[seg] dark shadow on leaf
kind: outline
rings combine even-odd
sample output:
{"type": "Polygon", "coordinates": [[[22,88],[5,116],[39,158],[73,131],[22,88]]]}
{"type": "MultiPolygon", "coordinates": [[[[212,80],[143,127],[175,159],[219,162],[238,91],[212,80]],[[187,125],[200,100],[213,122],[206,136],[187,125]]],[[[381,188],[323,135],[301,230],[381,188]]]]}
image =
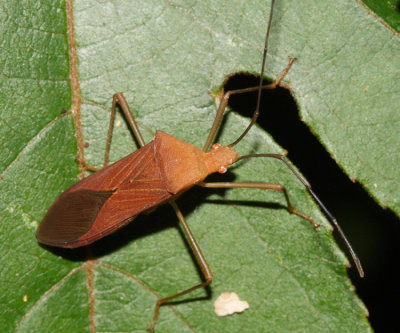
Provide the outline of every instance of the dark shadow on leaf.
{"type": "Polygon", "coordinates": [[[272,209],[276,210],[281,209],[287,210],[287,208],[285,205],[278,203],[274,203],[258,201],[236,200],[223,200],[213,199],[207,200],[207,198],[204,202],[206,203],[220,205],[229,205],[227,206],[237,205],[249,207],[256,207],[268,209],[272,209]]]}
{"type": "MultiPolygon", "coordinates": [[[[163,304],[162,306],[166,306],[170,305],[173,306],[177,305],[190,303],[204,300],[208,300],[212,298],[212,291],[209,285],[202,289],[205,289],[207,294],[206,296],[189,298],[181,300],[168,302],[163,304]]],[[[180,297],[190,297],[190,292],[189,294],[180,297]]]]}

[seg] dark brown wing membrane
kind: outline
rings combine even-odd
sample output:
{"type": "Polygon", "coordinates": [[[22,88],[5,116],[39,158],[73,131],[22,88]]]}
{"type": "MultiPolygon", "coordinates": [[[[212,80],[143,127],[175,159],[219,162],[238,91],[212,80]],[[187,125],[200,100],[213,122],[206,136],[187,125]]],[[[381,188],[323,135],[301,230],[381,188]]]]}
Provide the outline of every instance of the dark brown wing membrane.
{"type": "Polygon", "coordinates": [[[40,243],[55,246],[61,246],[68,243],[76,241],[79,237],[87,233],[92,226],[100,210],[104,204],[114,192],[110,191],[77,190],[77,191],[63,194],[53,203],[36,232],[36,236],[40,243]]]}

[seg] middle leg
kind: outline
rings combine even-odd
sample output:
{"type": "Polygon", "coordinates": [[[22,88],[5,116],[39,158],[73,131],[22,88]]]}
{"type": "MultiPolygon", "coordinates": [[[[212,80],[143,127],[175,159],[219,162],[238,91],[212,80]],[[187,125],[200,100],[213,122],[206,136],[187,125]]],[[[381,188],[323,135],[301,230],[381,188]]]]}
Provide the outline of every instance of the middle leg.
{"type": "Polygon", "coordinates": [[[316,229],[318,229],[320,225],[315,222],[311,217],[295,209],[291,203],[288,193],[285,187],[278,183],[249,182],[236,183],[234,182],[201,182],[196,185],[207,188],[249,188],[271,190],[276,191],[280,191],[283,193],[287,203],[287,210],[291,213],[296,215],[306,220],[316,229]]]}

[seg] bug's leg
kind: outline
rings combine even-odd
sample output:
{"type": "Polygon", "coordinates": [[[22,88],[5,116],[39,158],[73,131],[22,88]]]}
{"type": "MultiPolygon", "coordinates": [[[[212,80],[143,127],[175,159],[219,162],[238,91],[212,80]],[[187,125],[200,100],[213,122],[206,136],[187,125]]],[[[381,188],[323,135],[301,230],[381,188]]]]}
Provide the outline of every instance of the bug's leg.
{"type": "Polygon", "coordinates": [[[279,183],[247,182],[240,183],[230,182],[202,182],[197,184],[202,187],[211,188],[250,188],[270,190],[276,191],[280,191],[284,194],[287,204],[287,210],[291,213],[301,217],[311,223],[316,230],[320,225],[315,222],[312,218],[305,214],[299,211],[292,206],[288,193],[285,187],[279,183]]]}
{"type": "Polygon", "coordinates": [[[116,111],[117,104],[119,104],[130,127],[133,132],[136,139],[141,148],[145,145],[145,143],[136,122],[127,102],[123,94],[124,93],[119,92],[114,94],[112,104],[112,108],[111,112],[109,128],[107,138],[105,154],[104,159],[104,167],[108,165],[109,160],[109,156],[111,141],[113,130],[116,111]]]}
{"type": "Polygon", "coordinates": [[[181,296],[191,292],[197,289],[202,288],[210,284],[211,284],[213,276],[211,271],[202,253],[200,248],[197,243],[188,226],[183,215],[174,200],[170,203],[174,210],[179,220],[181,226],[185,234],[205,278],[205,281],[201,283],[183,291],[171,296],[159,299],[156,304],[153,320],[151,326],[147,329],[152,332],[158,319],[160,306],[168,302],[173,299],[181,296]]]}
{"type": "MultiPolygon", "coordinates": [[[[346,245],[352,257],[361,278],[364,277],[364,272],[360,261],[336,219],[330,212],[312,189],[310,184],[293,168],[284,155],[270,153],[272,154],[252,154],[239,157],[236,162],[242,159],[254,157],[268,157],[277,159],[283,162],[305,187],[326,215],[336,228],[346,245]]],[[[291,206],[288,195],[284,187],[279,184],[257,183],[199,183],[198,185],[205,187],[214,188],[259,188],[264,189],[279,190],[284,192],[287,202],[289,211],[299,216],[308,221],[316,228],[319,226],[308,216],[296,210],[291,206]]]]}
{"type": "MultiPolygon", "coordinates": [[[[211,144],[212,143],[220,125],[224,113],[229,101],[229,98],[233,95],[251,92],[257,91],[260,87],[249,87],[251,88],[240,89],[229,91],[222,96],[214,121],[202,151],[207,152],[211,144]]],[[[262,86],[262,90],[271,90],[277,87],[288,72],[290,68],[295,60],[295,58],[289,58],[289,63],[276,81],[268,85],[262,86]]]]}
{"type": "Polygon", "coordinates": [[[83,160],[79,159],[81,158],[76,158],[76,161],[79,163],[87,170],[95,172],[99,171],[99,169],[88,164],[83,160]]]}
{"type": "MultiPolygon", "coordinates": [[[[214,182],[210,183],[204,182],[196,184],[203,187],[214,188],[253,188],[270,190],[279,191],[283,192],[287,203],[287,210],[291,213],[297,215],[310,222],[316,230],[320,225],[313,221],[313,219],[307,215],[295,209],[292,205],[287,191],[285,187],[278,183],[256,182],[245,182],[241,183],[229,182],[214,182]]],[[[284,155],[271,153],[269,154],[253,154],[241,156],[237,159],[235,163],[242,159],[257,157],[265,157],[274,158],[282,161],[307,189],[309,192],[325,212],[330,216],[332,216],[312,190],[310,184],[293,168],[284,155]]]]}

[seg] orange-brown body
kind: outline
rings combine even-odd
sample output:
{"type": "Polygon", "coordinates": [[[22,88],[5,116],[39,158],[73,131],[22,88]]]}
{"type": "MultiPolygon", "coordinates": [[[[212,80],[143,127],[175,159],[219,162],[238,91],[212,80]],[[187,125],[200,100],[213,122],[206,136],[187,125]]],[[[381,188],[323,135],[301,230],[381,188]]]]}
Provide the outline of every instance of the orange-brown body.
{"type": "Polygon", "coordinates": [[[238,154],[232,149],[215,144],[209,153],[205,153],[200,149],[192,145],[177,139],[163,132],[157,131],[155,139],[144,147],[75,184],[58,197],[50,208],[36,232],[36,236],[41,243],[54,246],[72,248],[83,246],[91,243],[117,230],[134,219],[138,214],[164,203],[182,193],[203,180],[210,174],[216,172],[225,172],[228,166],[235,162],[238,154]]]}

